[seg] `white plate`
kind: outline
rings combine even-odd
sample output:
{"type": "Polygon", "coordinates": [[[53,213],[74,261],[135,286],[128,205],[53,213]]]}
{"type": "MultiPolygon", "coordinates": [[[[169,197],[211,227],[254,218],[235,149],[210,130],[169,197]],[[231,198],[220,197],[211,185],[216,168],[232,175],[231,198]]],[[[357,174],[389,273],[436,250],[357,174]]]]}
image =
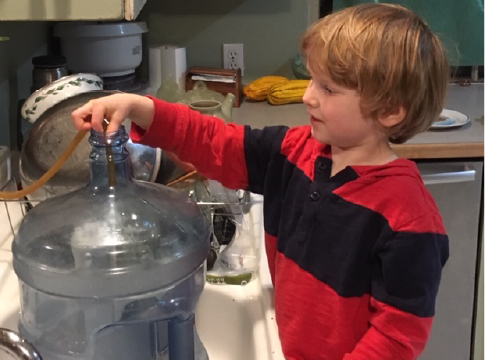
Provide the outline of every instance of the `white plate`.
{"type": "Polygon", "coordinates": [[[447,109],[443,109],[439,117],[445,117],[446,120],[434,122],[431,126],[431,129],[445,129],[458,127],[462,126],[466,124],[470,121],[470,118],[466,115],[460,112],[452,110],[447,109]]]}

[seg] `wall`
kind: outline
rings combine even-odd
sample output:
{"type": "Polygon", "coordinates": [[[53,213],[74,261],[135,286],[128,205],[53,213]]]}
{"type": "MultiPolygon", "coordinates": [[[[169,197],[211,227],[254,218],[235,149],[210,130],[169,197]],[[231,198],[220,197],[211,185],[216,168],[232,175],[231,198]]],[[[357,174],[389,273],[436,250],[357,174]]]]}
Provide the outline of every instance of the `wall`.
{"type": "Polygon", "coordinates": [[[17,115],[18,103],[19,99],[24,99],[28,97],[30,93],[30,88],[32,81],[32,71],[31,58],[38,55],[46,54],[48,43],[48,31],[50,22],[13,22],[7,21],[5,22],[0,22],[0,36],[9,36],[11,40],[4,42],[0,42],[0,144],[3,145],[15,146],[10,140],[15,138],[15,128],[9,124],[15,124],[17,115]]]}
{"type": "Polygon", "coordinates": [[[432,30],[439,35],[447,50],[451,64],[457,66],[463,66],[484,65],[484,5],[483,0],[478,1],[474,0],[429,0],[425,1],[419,0],[334,0],[334,11],[342,8],[364,3],[391,3],[403,5],[411,9],[424,18],[432,30]]]}
{"type": "Polygon", "coordinates": [[[222,43],[243,43],[245,68],[244,82],[246,83],[260,76],[275,74],[291,76],[290,60],[298,51],[300,37],[309,24],[318,17],[318,0],[203,0],[149,0],[137,19],[146,21],[149,29],[148,44],[155,45],[170,44],[186,47],[188,67],[193,66],[222,67],[222,43]]]}
{"type": "MultiPolygon", "coordinates": [[[[222,67],[222,43],[244,43],[245,74],[244,82],[249,82],[258,77],[270,74],[280,74],[291,77],[290,59],[298,52],[300,36],[309,24],[318,18],[318,0],[211,0],[207,1],[189,0],[180,1],[172,0],[149,0],[137,20],[147,21],[150,32],[146,37],[146,44],[174,44],[187,47],[187,66],[222,67]]],[[[0,21],[0,36],[10,36],[10,41],[0,43],[0,144],[15,146],[15,128],[9,124],[15,124],[18,111],[18,101],[29,96],[31,83],[31,57],[46,54],[50,49],[50,22],[28,21],[24,22],[10,21],[0,21]]],[[[147,66],[145,57],[143,65],[145,76],[147,66]]]]}

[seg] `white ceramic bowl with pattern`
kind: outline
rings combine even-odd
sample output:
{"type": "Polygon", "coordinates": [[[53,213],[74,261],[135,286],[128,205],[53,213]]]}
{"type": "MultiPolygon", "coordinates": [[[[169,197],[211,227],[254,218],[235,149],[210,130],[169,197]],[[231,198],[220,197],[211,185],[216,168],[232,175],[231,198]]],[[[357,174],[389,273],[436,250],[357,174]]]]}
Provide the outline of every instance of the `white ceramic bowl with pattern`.
{"type": "Polygon", "coordinates": [[[79,73],[63,77],[39,89],[32,93],[22,106],[21,113],[22,117],[32,123],[33,123],[48,109],[54,105],[64,100],[84,92],[99,90],[103,90],[103,80],[98,76],[94,74],[84,73],[79,73]]]}

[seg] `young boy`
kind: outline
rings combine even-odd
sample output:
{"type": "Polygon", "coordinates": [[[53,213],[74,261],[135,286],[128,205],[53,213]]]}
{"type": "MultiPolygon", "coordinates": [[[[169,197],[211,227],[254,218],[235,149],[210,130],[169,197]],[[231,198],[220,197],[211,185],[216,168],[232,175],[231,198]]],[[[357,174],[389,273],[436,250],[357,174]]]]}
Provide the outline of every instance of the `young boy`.
{"type": "Polygon", "coordinates": [[[102,118],[111,120],[108,130],[116,130],[127,116],[135,122],[131,134],[132,140],[174,152],[184,161],[190,162],[204,175],[234,189],[244,189],[264,195],[264,217],[266,247],[275,293],[275,311],[283,350],[286,360],[415,360],[423,350],[430,334],[441,271],[448,257],[448,241],[438,209],[425,187],[414,162],[397,157],[388,142],[402,143],[418,132],[426,130],[442,110],[447,85],[448,67],[443,46],[422,20],[404,7],[382,4],[367,4],[346,9],[321,19],[306,32],[302,47],[312,79],[303,99],[309,112],[311,125],[292,128],[277,126],[256,130],[199,114],[182,105],[134,95],[119,94],[94,100],[72,113],[77,128],[102,130],[102,118]]]}

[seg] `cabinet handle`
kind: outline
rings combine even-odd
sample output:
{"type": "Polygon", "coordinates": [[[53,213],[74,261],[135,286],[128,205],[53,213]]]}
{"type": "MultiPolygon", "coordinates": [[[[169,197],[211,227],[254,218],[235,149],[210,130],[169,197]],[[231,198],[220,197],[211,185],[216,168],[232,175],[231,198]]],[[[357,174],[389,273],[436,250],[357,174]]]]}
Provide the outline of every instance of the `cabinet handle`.
{"type": "Polygon", "coordinates": [[[443,172],[428,174],[422,174],[421,176],[425,184],[426,185],[439,184],[456,183],[473,181],[475,180],[476,172],[475,170],[463,170],[465,171],[443,172]]]}

